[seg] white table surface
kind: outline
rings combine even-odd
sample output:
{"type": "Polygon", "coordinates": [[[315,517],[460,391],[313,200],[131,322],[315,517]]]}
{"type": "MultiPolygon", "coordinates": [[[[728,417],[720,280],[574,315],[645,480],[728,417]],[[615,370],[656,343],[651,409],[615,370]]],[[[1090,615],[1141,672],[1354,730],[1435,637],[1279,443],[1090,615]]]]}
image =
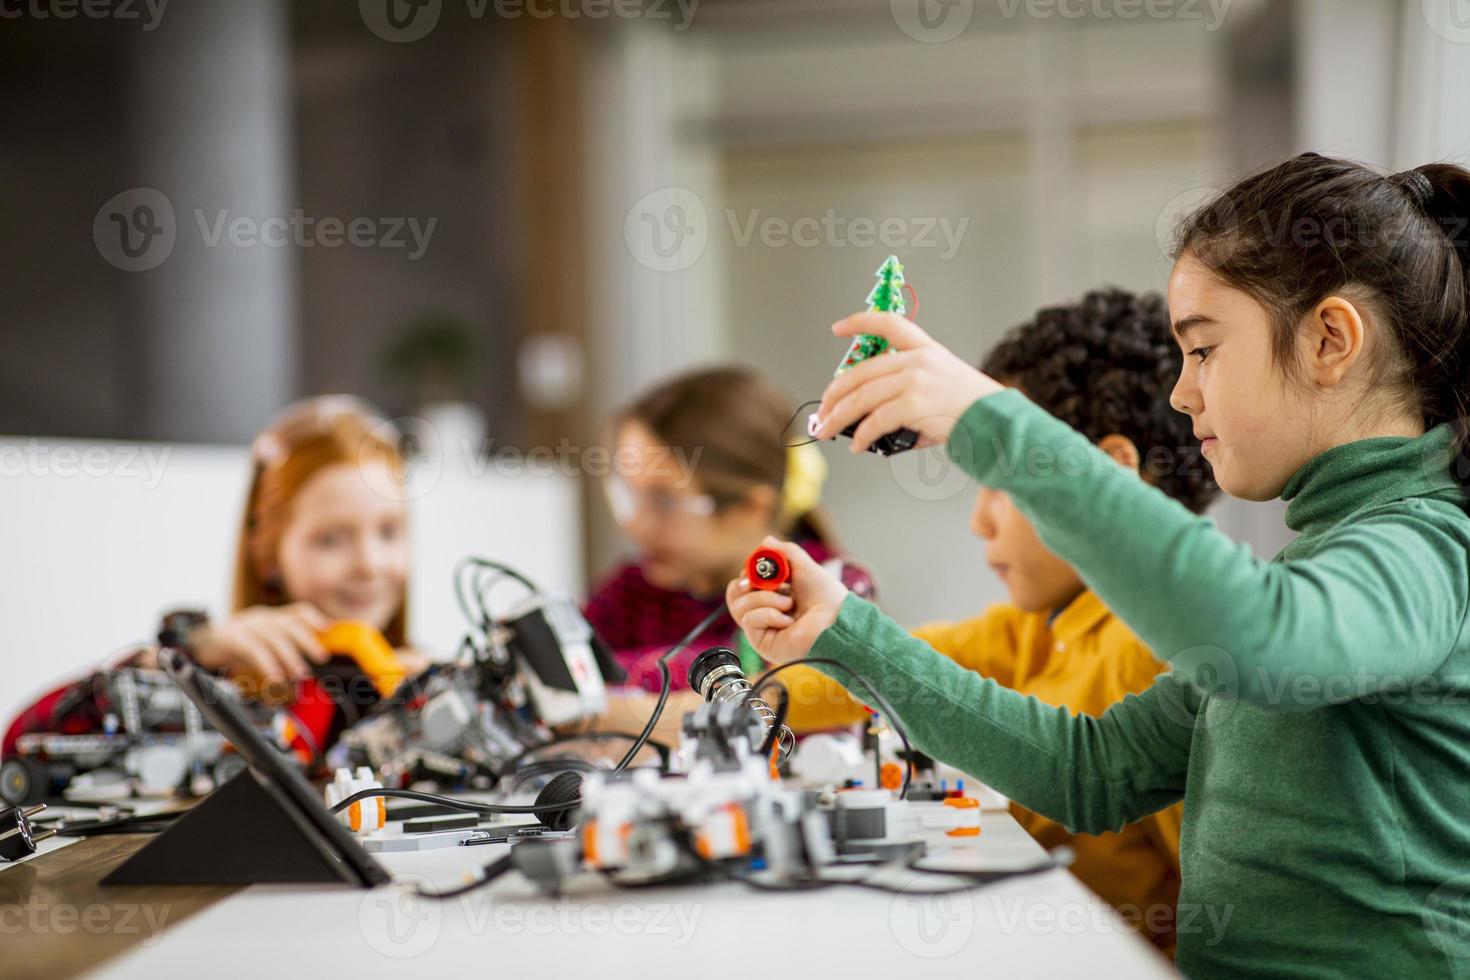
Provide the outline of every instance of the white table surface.
{"type": "MultiPolygon", "coordinates": [[[[589,877],[564,898],[546,897],[514,873],[460,900],[421,900],[411,891],[420,881],[441,889],[463,881],[467,871],[504,854],[504,844],[376,855],[396,882],[370,891],[334,886],[252,886],[174,926],[167,926],[167,909],[152,909],[138,921],[163,922],[162,932],[96,971],[95,977],[123,978],[307,976],[327,980],[386,975],[424,977],[477,975],[535,978],[753,977],[774,969],[776,976],[930,977],[1177,977],[1170,964],[1067,871],[1057,870],[946,896],[895,894],[843,887],[788,894],[757,892],[736,883],[628,890],[589,877]]],[[[1037,863],[1045,855],[1005,810],[986,810],[980,837],[965,841],[936,837],[926,864],[1012,869],[1037,863]]],[[[918,890],[947,883],[928,876],[905,886],[918,890]]]]}

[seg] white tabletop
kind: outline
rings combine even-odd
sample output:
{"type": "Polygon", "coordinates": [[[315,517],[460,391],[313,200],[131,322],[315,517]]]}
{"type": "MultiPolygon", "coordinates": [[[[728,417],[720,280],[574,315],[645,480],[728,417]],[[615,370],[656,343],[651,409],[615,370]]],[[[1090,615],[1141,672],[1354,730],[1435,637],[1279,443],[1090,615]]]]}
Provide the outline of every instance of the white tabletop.
{"type": "MultiPolygon", "coordinates": [[[[673,976],[747,978],[775,969],[777,975],[908,977],[916,968],[925,974],[1009,977],[1177,976],[1171,965],[1068,872],[1057,870],[950,895],[892,894],[844,886],[791,894],[756,892],[736,883],[628,890],[591,877],[563,897],[545,897],[514,873],[460,900],[421,900],[411,889],[423,881],[439,889],[461,883],[467,871],[503,855],[504,844],[375,856],[395,877],[395,883],[369,891],[333,886],[252,886],[214,905],[103,966],[95,975],[108,978],[308,976],[333,980],[403,971],[402,976],[571,977],[577,969],[593,980],[673,976]]],[[[1043,852],[1006,811],[985,811],[981,836],[963,842],[937,836],[926,864],[992,868],[1020,868],[1043,860],[1043,852]]],[[[918,892],[954,881],[926,876],[903,885],[918,892]]]]}

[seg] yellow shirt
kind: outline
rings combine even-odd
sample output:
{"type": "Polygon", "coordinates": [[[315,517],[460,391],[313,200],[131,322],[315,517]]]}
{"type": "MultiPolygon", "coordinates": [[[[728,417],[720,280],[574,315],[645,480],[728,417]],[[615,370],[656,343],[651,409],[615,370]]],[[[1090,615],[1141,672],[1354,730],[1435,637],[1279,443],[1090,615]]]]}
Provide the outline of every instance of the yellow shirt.
{"type": "MultiPolygon", "coordinates": [[[[1027,613],[1009,605],[996,605],[978,617],[962,622],[927,625],[913,633],[947,657],[1004,685],[1075,713],[1099,715],[1126,695],[1143,691],[1165,667],[1091,591],[1085,591],[1048,622],[1049,613],[1027,613]]],[[[1012,803],[1012,814],[1046,849],[1067,844],[1077,855],[1071,871],[1162,947],[1171,947],[1180,871],[1178,854],[1182,805],[1177,804],[1112,833],[1076,836],[1052,821],[1012,803]]],[[[866,719],[866,710],[834,681],[810,667],[795,667],[778,676],[789,690],[788,724],[796,731],[810,731],[849,725],[866,719]]]]}

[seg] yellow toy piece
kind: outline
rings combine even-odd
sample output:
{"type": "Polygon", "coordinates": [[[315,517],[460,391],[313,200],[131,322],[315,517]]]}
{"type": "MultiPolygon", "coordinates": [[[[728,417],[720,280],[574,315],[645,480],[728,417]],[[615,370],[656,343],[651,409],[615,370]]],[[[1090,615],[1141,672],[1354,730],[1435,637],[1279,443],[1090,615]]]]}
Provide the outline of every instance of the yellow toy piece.
{"type": "Polygon", "coordinates": [[[392,695],[408,676],[394,650],[379,631],[365,623],[341,620],[318,634],[318,639],[330,654],[350,657],[374,685],[380,696],[386,698],[392,695]]]}

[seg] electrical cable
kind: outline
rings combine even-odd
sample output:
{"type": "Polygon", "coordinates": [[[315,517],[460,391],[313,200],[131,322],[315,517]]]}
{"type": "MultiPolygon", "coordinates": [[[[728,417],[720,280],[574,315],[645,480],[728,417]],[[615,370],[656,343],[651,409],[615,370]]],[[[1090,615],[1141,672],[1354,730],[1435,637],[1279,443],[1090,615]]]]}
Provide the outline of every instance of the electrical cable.
{"type": "Polygon", "coordinates": [[[615,774],[623,772],[646,742],[660,719],[671,690],[672,680],[667,663],[676,653],[685,648],[722,616],[728,614],[727,604],[722,604],[703,619],[680,640],[659,657],[657,664],[661,677],[660,692],[653,711],[638,738],[628,752],[613,770],[615,774]]]}
{"type": "Polygon", "coordinates": [[[485,886],[511,870],[513,866],[513,858],[508,854],[483,866],[473,880],[461,886],[442,891],[429,891],[420,886],[416,890],[416,894],[423,898],[445,899],[456,898],[485,886]]]}
{"type": "Polygon", "coordinates": [[[776,666],[762,675],[752,687],[753,695],[766,686],[777,673],[795,666],[818,664],[838,667],[859,684],[882,710],[898,735],[905,750],[905,775],[899,795],[900,800],[906,799],[913,771],[913,750],[906,732],[888,701],[881,695],[867,678],[847,665],[833,659],[808,657],[776,666]]]}
{"type": "MultiPolygon", "coordinates": [[[[501,765],[503,777],[518,775],[520,765],[529,757],[546,748],[578,741],[613,741],[624,740],[636,742],[640,736],[628,733],[605,731],[592,731],[562,734],[525,749],[501,765]]],[[[672,764],[672,749],[667,743],[647,738],[646,745],[656,750],[660,760],[660,771],[669,772],[672,764]]]]}
{"type": "Polygon", "coordinates": [[[402,789],[372,788],[350,794],[331,808],[333,814],[339,813],[354,803],[371,798],[388,798],[407,799],[435,804],[463,812],[478,813],[534,814],[545,811],[561,811],[574,809],[580,801],[549,804],[496,804],[480,803],[412,790],[402,789]]]}

